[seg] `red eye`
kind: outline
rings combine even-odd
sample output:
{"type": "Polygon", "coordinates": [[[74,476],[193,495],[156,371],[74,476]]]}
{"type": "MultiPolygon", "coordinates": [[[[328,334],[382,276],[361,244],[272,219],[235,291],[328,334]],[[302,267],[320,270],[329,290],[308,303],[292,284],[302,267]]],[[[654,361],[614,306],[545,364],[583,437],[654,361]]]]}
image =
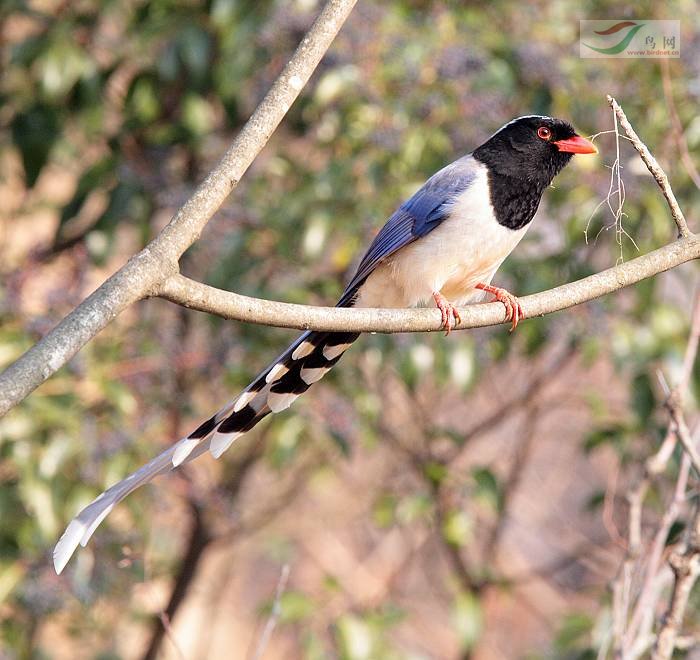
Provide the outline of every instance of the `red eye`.
{"type": "Polygon", "coordinates": [[[538,137],[544,140],[548,140],[551,139],[552,135],[551,130],[546,127],[542,126],[543,127],[538,128],[537,133],[538,137]]]}

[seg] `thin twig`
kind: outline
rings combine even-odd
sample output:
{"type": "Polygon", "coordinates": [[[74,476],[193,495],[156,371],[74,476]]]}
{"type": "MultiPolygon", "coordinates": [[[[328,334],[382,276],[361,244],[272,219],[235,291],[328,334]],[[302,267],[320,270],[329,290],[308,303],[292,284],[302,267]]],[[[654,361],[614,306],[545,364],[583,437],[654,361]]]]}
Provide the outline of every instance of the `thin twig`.
{"type": "Polygon", "coordinates": [[[669,559],[670,564],[674,574],[674,582],[670,602],[660,631],[658,635],[653,655],[653,660],[669,660],[672,656],[681,627],[691,591],[700,573],[700,506],[696,506],[690,530],[688,543],[684,551],[672,553],[669,559]]]}
{"type": "MultiPolygon", "coordinates": [[[[628,539],[628,549],[618,574],[613,583],[613,634],[615,657],[625,660],[636,658],[645,653],[654,642],[653,630],[654,615],[667,575],[661,568],[661,561],[670,529],[681,513],[682,507],[687,497],[687,488],[692,456],[698,454],[682,414],[681,402],[688,386],[700,338],[700,297],[696,296],[695,305],[691,318],[691,327],[685,351],[682,370],[676,387],[671,391],[661,373],[660,381],[667,398],[665,404],[671,415],[666,435],[657,452],[645,462],[643,474],[628,495],[629,508],[628,539]],[[663,515],[648,551],[642,553],[642,505],[653,479],[665,471],[680,433],[684,433],[684,447],[690,447],[690,451],[684,453],[672,497],[663,515]],[[633,587],[638,578],[642,581],[634,604],[632,616],[629,617],[633,595],[633,587]]],[[[692,436],[700,430],[699,423],[692,436]]]]}
{"type": "Polygon", "coordinates": [[[611,170],[611,176],[608,194],[605,201],[614,218],[616,241],[619,247],[620,251],[617,263],[623,262],[623,237],[628,236],[638,251],[640,251],[635,241],[624,229],[623,220],[626,215],[623,210],[625,199],[625,190],[623,181],[621,175],[622,166],[620,156],[620,135],[618,127],[618,119],[616,113],[613,112],[616,157],[611,170]],[[617,197],[617,205],[615,209],[610,200],[616,195],[617,197]]]}
{"type": "Polygon", "coordinates": [[[690,468],[690,459],[684,455],[677,479],[672,498],[664,513],[650,548],[646,553],[645,580],[630,623],[628,627],[628,641],[631,642],[638,637],[641,630],[643,638],[647,636],[644,631],[643,620],[647,618],[650,627],[653,622],[653,615],[654,609],[652,599],[654,591],[654,582],[660,567],[666,542],[673,523],[677,520],[686,497],[686,491],[690,468]]]}
{"type": "Polygon", "coordinates": [[[675,433],[684,450],[689,457],[697,476],[700,476],[700,454],[697,449],[686,422],[677,396],[673,395],[666,401],[666,406],[670,414],[672,420],[675,426],[675,433]]]}
{"type": "Polygon", "coordinates": [[[620,124],[659,186],[670,207],[671,213],[678,229],[679,237],[688,237],[691,233],[671,187],[667,176],[655,158],[644,143],[640,139],[632,127],[623,110],[613,97],[608,95],[607,100],[619,120],[620,124]]]}
{"type": "Polygon", "coordinates": [[[681,160],[689,176],[696,186],[700,189],[700,175],[691,157],[685,136],[682,123],[675,104],[670,73],[669,59],[662,58],[660,62],[661,66],[662,80],[665,99],[673,127],[674,138],[681,157],[681,160]]]}
{"type": "Polygon", "coordinates": [[[172,622],[187,594],[196,574],[205,551],[211,539],[202,513],[196,504],[191,503],[192,523],[187,549],[175,579],[174,586],[166,609],[159,612],[156,616],[148,646],[143,656],[143,660],[154,660],[158,654],[164,635],[170,638],[179,655],[183,655],[171,629],[172,622]]]}
{"type": "Polygon", "coordinates": [[[691,319],[691,329],[683,360],[681,372],[677,387],[681,405],[687,391],[695,362],[698,352],[698,346],[700,342],[700,286],[696,286],[696,291],[691,319]]]}
{"type": "Polygon", "coordinates": [[[286,588],[290,573],[290,568],[289,564],[285,564],[282,569],[270,613],[251,660],[261,660],[271,638],[277,623],[281,614],[281,599],[286,588]]]}

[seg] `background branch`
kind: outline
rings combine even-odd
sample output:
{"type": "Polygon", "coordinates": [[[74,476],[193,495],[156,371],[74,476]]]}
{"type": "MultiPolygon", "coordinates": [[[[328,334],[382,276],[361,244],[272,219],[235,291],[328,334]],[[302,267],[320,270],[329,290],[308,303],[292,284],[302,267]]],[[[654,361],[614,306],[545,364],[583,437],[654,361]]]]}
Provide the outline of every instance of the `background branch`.
{"type": "Polygon", "coordinates": [[[691,591],[700,573],[700,546],[698,542],[700,535],[700,507],[696,506],[690,529],[690,539],[684,551],[672,553],[669,559],[670,564],[674,574],[674,583],[669,606],[659,633],[653,655],[653,660],[667,660],[672,657],[683,621],[691,591]]]}
{"type": "Polygon", "coordinates": [[[675,142],[680,153],[681,160],[689,176],[695,185],[700,189],[700,174],[697,169],[690,154],[682,122],[678,113],[674,99],[669,63],[669,59],[661,59],[660,62],[664,95],[671,120],[673,128],[675,142]]]}
{"type": "MultiPolygon", "coordinates": [[[[668,396],[665,405],[670,414],[670,420],[665,437],[655,454],[644,462],[644,473],[628,493],[628,542],[624,559],[613,585],[614,646],[617,657],[633,659],[644,654],[654,641],[653,630],[657,608],[666,576],[662,560],[673,524],[679,521],[688,498],[689,475],[693,456],[697,461],[697,449],[689,436],[682,441],[685,452],[678,471],[672,496],[668,500],[650,544],[646,548],[643,539],[643,509],[645,499],[654,482],[666,470],[682,427],[690,437],[680,404],[688,388],[700,337],[700,297],[696,296],[689,337],[686,344],[682,370],[677,384],[668,396]]],[[[657,657],[671,657],[663,654],[672,652],[675,638],[679,632],[687,598],[685,585],[695,579],[679,573],[670,557],[669,562],[676,577],[669,612],[662,626],[666,631],[657,638],[657,657]],[[680,600],[676,602],[677,588],[680,600]]],[[[694,566],[692,552],[673,551],[671,556],[687,558],[688,567],[694,566]]],[[[680,565],[686,561],[679,559],[680,565]]]]}

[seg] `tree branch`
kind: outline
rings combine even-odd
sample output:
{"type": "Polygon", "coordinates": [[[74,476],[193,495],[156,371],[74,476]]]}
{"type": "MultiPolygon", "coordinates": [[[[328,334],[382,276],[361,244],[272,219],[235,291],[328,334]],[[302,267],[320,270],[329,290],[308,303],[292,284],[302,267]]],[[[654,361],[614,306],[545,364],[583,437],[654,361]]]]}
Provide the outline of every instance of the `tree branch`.
{"type": "Polygon", "coordinates": [[[202,512],[197,502],[191,502],[192,522],[186,552],[176,576],[174,586],[166,609],[156,617],[148,647],[143,656],[143,660],[155,660],[163,640],[190,588],[207,547],[212,540],[202,512]]]}
{"type": "Polygon", "coordinates": [[[652,656],[653,660],[667,660],[672,657],[692,589],[700,574],[700,546],[697,542],[700,538],[700,507],[696,507],[691,526],[689,543],[683,552],[672,552],[669,561],[674,574],[674,583],[669,606],[663,621],[652,656]]]}
{"type": "MultiPolygon", "coordinates": [[[[644,654],[653,642],[654,614],[661,596],[660,581],[663,577],[662,560],[670,530],[681,514],[682,508],[688,497],[687,489],[691,464],[691,452],[685,453],[681,462],[672,496],[668,502],[650,544],[645,548],[642,542],[642,524],[644,500],[654,480],[666,469],[675,445],[683,415],[680,406],[689,384],[700,338],[700,294],[695,299],[694,309],[691,316],[691,326],[683,361],[683,367],[676,386],[669,395],[665,404],[671,415],[665,438],[655,453],[645,461],[643,474],[627,496],[629,506],[628,521],[628,541],[625,558],[613,583],[613,635],[616,657],[634,659],[644,654]]],[[[684,445],[694,444],[687,437],[684,445]]]]}
{"type": "MultiPolygon", "coordinates": [[[[318,307],[259,299],[221,290],[175,274],[168,278],[157,291],[155,295],[192,309],[217,315],[227,319],[288,328],[354,332],[420,332],[441,330],[440,312],[436,309],[389,309],[318,307]]],[[[700,237],[692,235],[629,261],[574,282],[520,299],[526,317],[530,318],[562,310],[608,294],[684,263],[700,257],[700,237]]],[[[505,307],[500,303],[469,305],[459,310],[462,321],[457,330],[505,323],[505,307]]]]}
{"type": "Polygon", "coordinates": [[[324,8],[298,47],[295,53],[219,163],[154,240],[131,259],[85,300],[40,341],[0,375],[0,417],[4,414],[68,361],[91,339],[131,304],[147,296],[154,287],[178,270],[178,260],[185,250],[198,239],[205,225],[233,189],[270,137],[310,77],[354,6],[357,0],[328,0],[324,8]]]}
{"type": "Polygon", "coordinates": [[[677,226],[680,237],[688,237],[691,233],[665,173],[647,147],[640,139],[632,127],[623,110],[614,98],[608,94],[607,99],[610,106],[613,110],[625,132],[659,186],[669,205],[673,219],[677,226]]]}

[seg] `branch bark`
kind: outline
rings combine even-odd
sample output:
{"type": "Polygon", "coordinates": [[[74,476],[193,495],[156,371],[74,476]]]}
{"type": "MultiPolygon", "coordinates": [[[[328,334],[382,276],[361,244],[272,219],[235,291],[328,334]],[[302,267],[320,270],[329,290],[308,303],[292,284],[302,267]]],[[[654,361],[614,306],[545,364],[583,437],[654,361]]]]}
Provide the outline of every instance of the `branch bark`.
{"type": "Polygon", "coordinates": [[[41,340],[0,375],[0,417],[7,412],[68,361],[91,339],[131,304],[147,296],[154,287],[178,271],[178,260],[185,250],[198,239],[204,227],[232,190],[269,139],[310,77],[354,6],[357,0],[329,0],[282,72],[218,164],[155,239],[106,281],[41,340]]]}
{"type": "MultiPolygon", "coordinates": [[[[436,331],[441,329],[441,317],[438,309],[390,309],[318,307],[264,300],[221,290],[189,279],[178,273],[168,278],[157,291],[155,295],[192,309],[217,315],[227,319],[288,328],[356,332],[415,332],[436,331]]],[[[519,299],[527,317],[540,316],[574,306],[608,294],[689,261],[700,258],[700,237],[692,235],[629,261],[574,282],[519,299]]],[[[505,322],[505,309],[501,302],[468,306],[459,310],[462,322],[455,330],[493,325],[505,322]]]]}

